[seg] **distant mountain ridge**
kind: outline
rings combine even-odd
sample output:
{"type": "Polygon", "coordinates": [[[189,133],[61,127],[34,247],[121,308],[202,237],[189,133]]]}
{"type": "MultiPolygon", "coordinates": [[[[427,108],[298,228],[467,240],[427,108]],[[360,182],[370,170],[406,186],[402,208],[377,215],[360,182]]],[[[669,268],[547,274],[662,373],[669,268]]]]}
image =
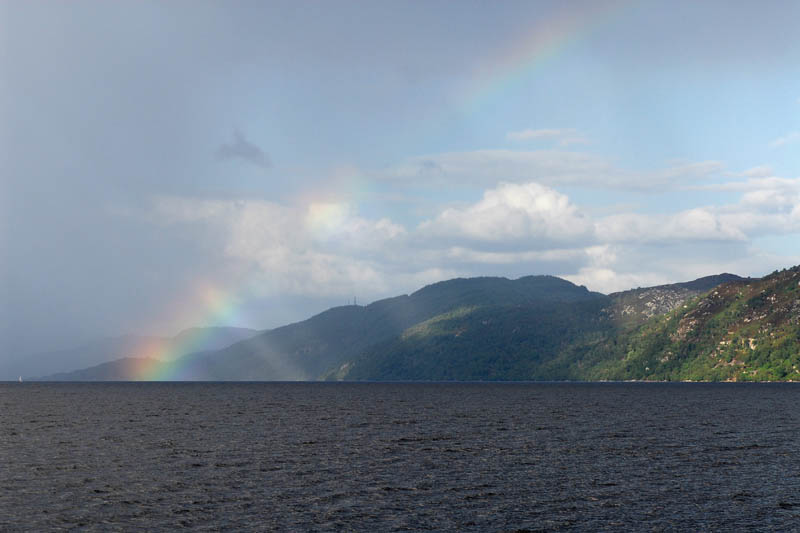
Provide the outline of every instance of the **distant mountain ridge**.
{"type": "Polygon", "coordinates": [[[42,369],[48,369],[50,373],[59,372],[68,372],[78,368],[92,366],[129,355],[139,347],[159,340],[158,337],[127,335],[116,337],[104,338],[86,342],[72,348],[23,355],[9,354],[4,360],[0,360],[0,376],[7,380],[15,380],[20,376],[26,379],[42,374],[42,369]]]}
{"type": "MultiPolygon", "coordinates": [[[[754,282],[731,274],[720,274],[682,283],[643,288],[603,295],[552,276],[528,276],[514,280],[492,277],[454,279],[428,285],[411,294],[384,299],[365,306],[350,305],[333,308],[300,322],[262,332],[219,349],[203,350],[187,354],[154,372],[158,379],[175,380],[466,380],[615,379],[609,360],[620,355],[608,348],[621,339],[632,338],[656,319],[678,312],[706,291],[722,284],[754,282]]],[[[98,380],[137,379],[127,372],[144,362],[129,358],[50,378],[57,379],[98,380]]]]}
{"type": "Polygon", "coordinates": [[[146,357],[126,357],[86,368],[69,372],[58,373],[32,380],[37,381],[133,381],[141,379],[140,370],[148,367],[153,368],[163,363],[159,360],[146,357]]]}
{"type": "Polygon", "coordinates": [[[33,362],[42,367],[42,361],[48,361],[53,373],[47,376],[33,379],[60,380],[113,380],[118,378],[106,377],[87,378],[88,375],[101,376],[93,369],[86,376],[80,373],[99,365],[115,376],[126,375],[120,370],[112,370],[116,361],[132,358],[141,359],[153,354],[167,354],[174,358],[199,350],[217,350],[241,340],[259,334],[259,330],[235,327],[203,327],[185,329],[172,337],[138,336],[130,335],[99,340],[74,348],[30,356],[18,361],[12,361],[7,364],[3,374],[9,379],[14,379],[18,376],[29,378],[42,373],[36,371],[33,362]],[[73,370],[77,367],[89,367],[82,370],[73,370]]]}

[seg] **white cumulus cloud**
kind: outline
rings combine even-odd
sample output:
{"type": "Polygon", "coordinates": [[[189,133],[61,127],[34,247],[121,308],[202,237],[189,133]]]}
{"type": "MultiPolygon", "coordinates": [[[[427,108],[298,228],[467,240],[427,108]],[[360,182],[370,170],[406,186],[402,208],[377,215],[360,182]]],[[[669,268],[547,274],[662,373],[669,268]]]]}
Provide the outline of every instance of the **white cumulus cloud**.
{"type": "Polygon", "coordinates": [[[587,240],[592,230],[591,222],[569,201],[568,197],[550,188],[533,182],[524,184],[505,183],[486,191],[479,202],[464,208],[449,208],[440,213],[435,219],[423,222],[418,228],[423,235],[450,242],[467,242],[477,246],[494,245],[513,245],[520,249],[530,250],[551,247],[565,247],[577,241],[587,240]]]}
{"type": "Polygon", "coordinates": [[[324,294],[352,293],[352,286],[358,286],[362,292],[380,292],[387,288],[383,265],[371,257],[374,253],[385,249],[394,240],[402,238],[406,230],[386,219],[370,220],[357,216],[349,206],[341,204],[311,204],[303,208],[287,206],[265,201],[251,201],[208,200],[189,198],[163,197],[156,200],[155,210],[160,219],[167,222],[205,223],[220,240],[226,256],[248,268],[262,278],[262,282],[280,287],[284,292],[315,295],[324,294]]]}
{"type": "MultiPolygon", "coordinates": [[[[153,211],[158,222],[184,227],[211,252],[234,266],[228,271],[239,272],[265,290],[307,296],[370,295],[385,296],[407,292],[427,283],[457,276],[553,274],[604,292],[685,280],[724,271],[753,275],[779,260],[757,249],[760,237],[800,233],[800,178],[758,177],[766,172],[756,171],[747,179],[701,187],[738,194],[737,201],[658,214],[621,208],[614,215],[591,215],[566,195],[545,184],[533,181],[500,183],[484,189],[481,196],[464,205],[438,206],[418,224],[412,218],[403,225],[388,218],[365,218],[348,202],[320,201],[294,206],[260,200],[230,200],[166,197],[156,199],[153,211]]],[[[718,167],[711,162],[663,172],[704,174],[718,167]]]]}
{"type": "Polygon", "coordinates": [[[597,221],[596,226],[597,237],[600,242],[655,243],[662,242],[697,241],[740,241],[747,238],[740,229],[709,209],[696,208],[666,215],[650,215],[635,213],[628,213],[608,216],[597,221]]]}

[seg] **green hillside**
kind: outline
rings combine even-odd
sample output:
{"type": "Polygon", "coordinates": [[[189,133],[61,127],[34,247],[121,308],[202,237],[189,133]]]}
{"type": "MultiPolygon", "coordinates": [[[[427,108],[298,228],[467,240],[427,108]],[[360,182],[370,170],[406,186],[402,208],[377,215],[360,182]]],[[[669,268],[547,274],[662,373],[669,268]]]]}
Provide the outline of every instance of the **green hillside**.
{"type": "Polygon", "coordinates": [[[563,379],[559,372],[547,365],[570,343],[605,335],[612,323],[602,318],[600,312],[609,302],[604,298],[595,298],[590,300],[571,303],[531,303],[527,305],[498,305],[463,307],[437,316],[406,330],[400,337],[373,347],[356,360],[348,363],[329,376],[336,379],[363,380],[536,380],[563,379]]]}
{"type": "MultiPolygon", "coordinates": [[[[660,316],[721,283],[743,279],[728,273],[688,282],[620,292],[604,297],[599,295],[574,301],[565,298],[560,301],[516,298],[509,302],[496,298],[482,305],[463,306],[411,327],[395,338],[374,346],[326,375],[327,379],[354,380],[585,380],[591,365],[613,359],[614,340],[638,328],[654,316],[660,316]]],[[[563,290],[568,283],[560,279],[561,284],[552,286],[563,290]]]]}
{"type": "Polygon", "coordinates": [[[482,314],[511,306],[566,304],[584,301],[607,301],[607,297],[553,276],[529,276],[514,280],[492,277],[448,280],[427,286],[411,294],[378,301],[366,306],[346,306],[330,309],[305,321],[272,330],[217,352],[188,355],[176,368],[175,379],[242,380],[295,380],[318,379],[365,353],[374,353],[377,346],[385,346],[401,336],[407,329],[441,315],[468,307],[482,308],[482,314]]]}
{"type": "MultiPolygon", "coordinates": [[[[161,364],[150,374],[166,380],[542,380],[800,380],[800,266],[757,279],[746,279],[726,273],[689,282],[634,289],[605,296],[552,276],[531,276],[513,280],[502,278],[455,279],[427,286],[414,293],[381,300],[365,306],[336,307],[301,322],[270,330],[221,349],[201,351],[161,364]]],[[[52,379],[138,379],[129,372],[136,360],[127,359],[59,376],[52,379]]]]}
{"type": "Polygon", "coordinates": [[[724,284],[668,314],[656,317],[637,329],[618,335],[595,347],[580,359],[582,370],[575,375],[583,379],[625,379],[735,381],[800,380],[800,270],[799,266],[755,280],[744,280],[724,284]]]}

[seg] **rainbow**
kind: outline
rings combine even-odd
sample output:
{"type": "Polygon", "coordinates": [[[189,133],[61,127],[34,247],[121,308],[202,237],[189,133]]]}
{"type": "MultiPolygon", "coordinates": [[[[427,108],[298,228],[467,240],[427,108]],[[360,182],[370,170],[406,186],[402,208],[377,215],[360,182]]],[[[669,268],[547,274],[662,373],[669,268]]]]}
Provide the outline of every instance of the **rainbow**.
{"type": "MultiPolygon", "coordinates": [[[[621,0],[609,2],[591,2],[577,10],[573,4],[566,3],[553,15],[545,18],[496,54],[479,63],[471,75],[471,80],[456,98],[456,104],[461,111],[472,112],[485,107],[507,90],[524,85],[540,68],[632,4],[632,0],[621,0]]],[[[298,193],[293,203],[306,209],[304,230],[310,235],[325,238],[333,237],[350,213],[350,209],[371,192],[372,182],[355,168],[343,167],[333,171],[324,182],[298,193]]],[[[186,336],[185,342],[157,339],[146,343],[137,349],[131,360],[129,373],[132,380],[157,381],[192,379],[197,374],[194,360],[181,356],[199,351],[206,340],[202,334],[186,336]]],[[[244,289],[228,290],[203,281],[194,284],[187,297],[181,300],[181,308],[168,310],[163,323],[228,325],[242,322],[237,315],[241,305],[239,295],[246,297],[248,293],[244,289]]]]}
{"type": "MultiPolygon", "coordinates": [[[[196,358],[184,356],[202,351],[206,345],[207,335],[201,331],[197,334],[182,336],[179,343],[173,339],[155,338],[143,343],[130,356],[124,373],[131,381],[175,381],[204,379],[205,375],[196,358]]],[[[183,327],[190,325],[230,325],[251,323],[241,315],[242,304],[256,289],[248,285],[231,289],[199,279],[182,297],[175,300],[173,306],[163,310],[156,324],[177,324],[183,327]]],[[[310,237],[325,240],[338,237],[339,233],[346,228],[352,213],[350,204],[333,201],[321,201],[317,199],[320,195],[318,190],[314,197],[299,198],[305,205],[305,209],[299,210],[297,231],[304,231],[310,237]]],[[[344,188],[363,190],[361,177],[357,172],[341,171],[335,177],[333,189],[341,192],[344,188]]]]}
{"type": "MultiPolygon", "coordinates": [[[[134,381],[176,381],[190,379],[196,375],[193,360],[182,356],[202,350],[209,334],[199,330],[197,334],[185,336],[179,340],[169,339],[153,339],[138,347],[132,357],[128,373],[130,379],[134,381]]],[[[174,309],[169,312],[169,317],[179,317],[178,324],[227,324],[239,323],[240,300],[237,296],[237,291],[227,291],[206,281],[200,281],[193,284],[189,295],[182,299],[182,309],[174,309]]]]}
{"type": "Polygon", "coordinates": [[[630,0],[613,2],[591,2],[579,9],[569,2],[562,3],[562,8],[554,15],[547,18],[513,41],[499,53],[481,62],[475,70],[472,77],[473,81],[459,98],[461,108],[471,111],[483,107],[500,93],[523,84],[530,76],[571,45],[581,40],[597,28],[607,23],[626,8],[634,3],[630,0]]]}

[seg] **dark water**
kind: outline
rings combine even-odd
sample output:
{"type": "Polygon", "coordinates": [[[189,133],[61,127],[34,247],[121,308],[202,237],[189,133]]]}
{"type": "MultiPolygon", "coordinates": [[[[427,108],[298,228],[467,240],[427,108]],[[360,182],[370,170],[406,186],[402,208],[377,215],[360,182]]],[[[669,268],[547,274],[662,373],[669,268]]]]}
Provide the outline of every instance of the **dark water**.
{"type": "Polygon", "coordinates": [[[521,530],[800,530],[800,385],[679,384],[0,384],[0,531],[95,530],[170,530],[183,527],[204,530],[510,531],[521,530]]]}

